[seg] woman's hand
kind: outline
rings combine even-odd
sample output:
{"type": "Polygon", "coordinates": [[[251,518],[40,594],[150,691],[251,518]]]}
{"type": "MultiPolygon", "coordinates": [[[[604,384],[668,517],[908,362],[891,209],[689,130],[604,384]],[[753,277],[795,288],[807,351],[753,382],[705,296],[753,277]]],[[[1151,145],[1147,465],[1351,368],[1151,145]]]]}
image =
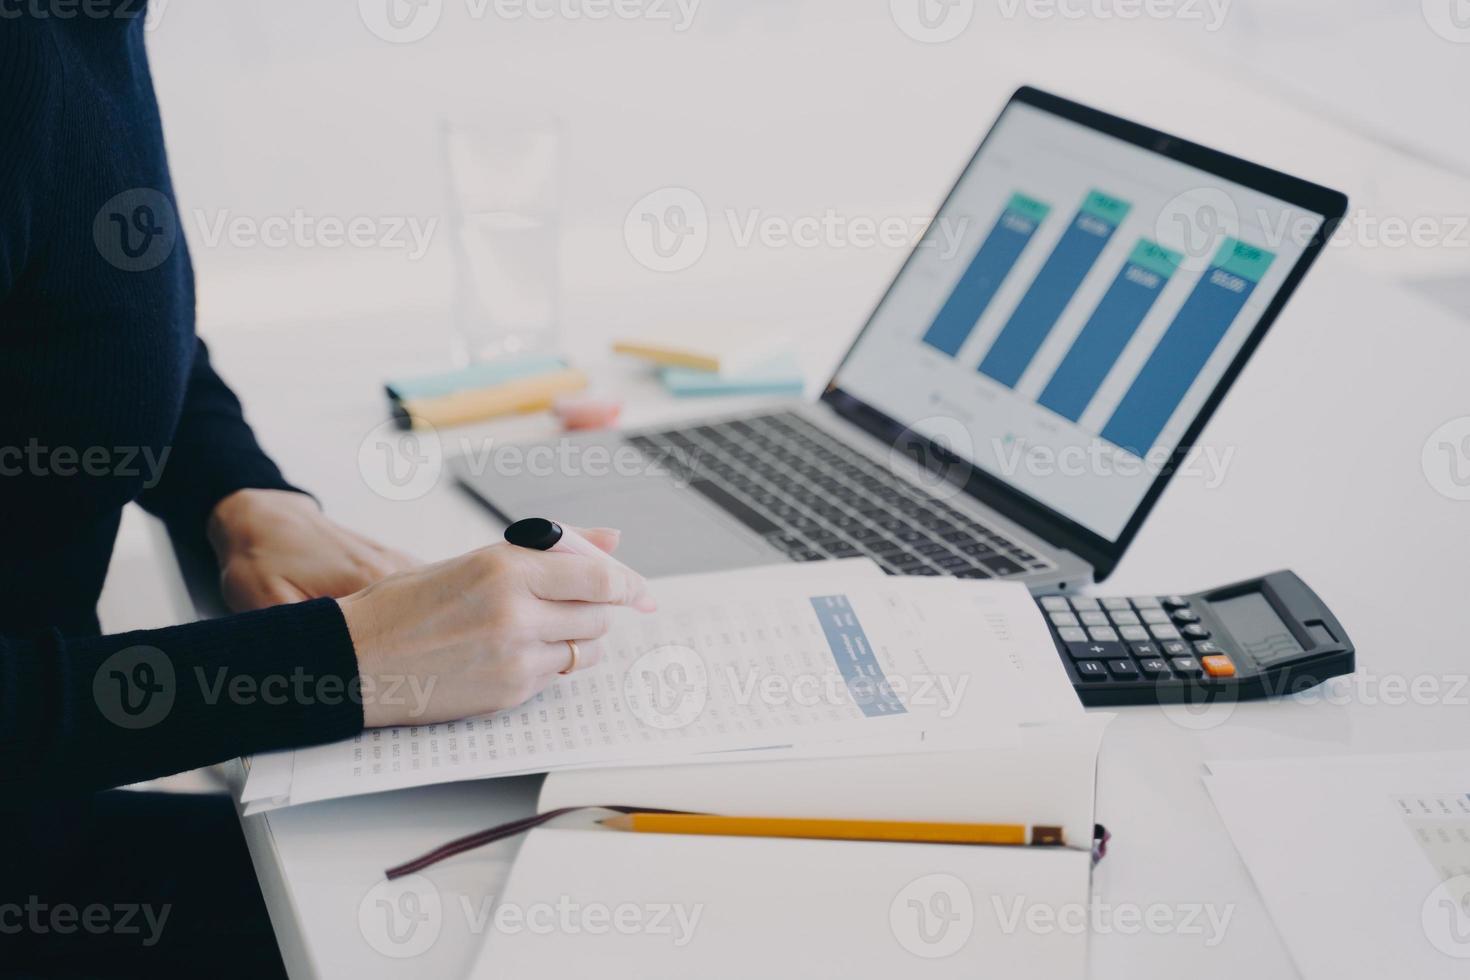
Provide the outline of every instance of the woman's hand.
{"type": "MultiPolygon", "coordinates": [[[[568,640],[579,644],[578,670],[593,666],[603,657],[599,639],[609,630],[617,605],[650,610],[642,577],[616,562],[562,552],[540,552],[499,544],[452,560],[395,575],[338,601],[353,641],[364,686],[364,716],[367,727],[442,722],[512,707],[531,699],[572,664],[568,640]],[[391,704],[375,692],[399,691],[391,704]]],[[[604,550],[612,551],[617,532],[591,531],[583,534],[604,550]]]]}
{"type": "Polygon", "coordinates": [[[377,544],[328,520],[314,500],[301,493],[267,490],[239,490],[216,505],[208,524],[208,535],[220,564],[222,589],[226,603],[237,612],[317,598],[347,596],[387,576],[419,564],[410,557],[377,544]]]}

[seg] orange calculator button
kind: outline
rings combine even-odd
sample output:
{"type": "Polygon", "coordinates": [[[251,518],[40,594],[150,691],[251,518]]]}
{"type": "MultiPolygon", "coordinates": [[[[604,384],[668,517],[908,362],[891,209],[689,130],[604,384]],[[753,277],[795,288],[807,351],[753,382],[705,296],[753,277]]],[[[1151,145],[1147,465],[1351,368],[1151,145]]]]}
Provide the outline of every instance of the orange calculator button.
{"type": "Polygon", "coordinates": [[[1220,655],[1202,657],[1200,661],[1207,675],[1216,678],[1226,678],[1235,676],[1236,670],[1234,663],[1228,656],[1220,655]]]}

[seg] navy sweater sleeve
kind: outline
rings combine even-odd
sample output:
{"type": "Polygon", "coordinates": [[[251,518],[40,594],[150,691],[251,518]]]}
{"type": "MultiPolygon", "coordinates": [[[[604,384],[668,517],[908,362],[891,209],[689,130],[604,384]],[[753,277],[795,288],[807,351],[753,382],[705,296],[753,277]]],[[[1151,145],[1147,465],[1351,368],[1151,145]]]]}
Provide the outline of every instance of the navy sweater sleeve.
{"type": "Polygon", "coordinates": [[[214,370],[203,340],[196,340],[180,417],[156,484],[146,488],[137,500],[147,510],[175,525],[201,527],[219,500],[240,489],[297,490],[285,480],[275,463],[263,452],[245,419],[239,399],[214,370]]]}
{"type": "Polygon", "coordinates": [[[347,737],[362,729],[361,695],[353,648],[337,602],[326,599],[176,627],[88,638],[65,638],[52,629],[25,636],[0,636],[0,800],[22,801],[107,788],[194,768],[242,755],[347,737]]]}
{"type": "Polygon", "coordinates": [[[94,609],[107,571],[122,510],[131,501],[198,532],[217,501],[241,487],[290,488],[252,435],[234,395],[215,372],[195,333],[193,275],[184,238],[155,235],[178,215],[144,45],[141,5],[118,5],[114,16],[59,18],[18,9],[0,21],[0,340],[0,388],[7,398],[0,419],[0,812],[34,799],[116,786],[250,753],[348,737],[363,727],[354,647],[337,603],[321,600],[188,625],[120,635],[100,635],[94,609]]]}

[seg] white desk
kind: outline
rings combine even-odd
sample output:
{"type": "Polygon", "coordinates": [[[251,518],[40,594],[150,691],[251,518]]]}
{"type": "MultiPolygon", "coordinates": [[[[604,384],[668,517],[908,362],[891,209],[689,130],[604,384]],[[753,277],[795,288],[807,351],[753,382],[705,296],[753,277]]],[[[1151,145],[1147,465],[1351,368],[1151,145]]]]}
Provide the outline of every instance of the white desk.
{"type": "MultiPolygon", "coordinates": [[[[1206,444],[1236,453],[1221,487],[1176,480],[1107,589],[1122,591],[1192,590],[1280,567],[1296,568],[1338,612],[1359,648],[1359,677],[1313,703],[1250,704],[1202,719],[1160,708],[1125,709],[1109,734],[1101,760],[1099,816],[1115,833],[1113,849],[1097,875],[1099,902],[1235,906],[1224,943],[1207,950],[1198,935],[1098,935],[1092,945],[1093,976],[1290,977],[1290,962],[1199,781],[1203,759],[1445,748],[1467,742],[1465,690],[1454,704],[1404,704],[1383,679],[1428,677],[1446,694],[1468,668],[1456,639],[1470,634],[1465,610],[1467,506],[1436,494],[1421,469],[1420,447],[1439,424],[1470,411],[1464,366],[1470,358],[1470,328],[1398,290],[1326,267],[1310,280],[1206,432],[1206,444]]],[[[461,834],[529,811],[538,781],[520,779],[436,788],[302,807],[243,822],[293,977],[463,976],[477,944],[464,913],[501,888],[515,845],[502,843],[428,871],[445,904],[443,931],[432,949],[415,959],[398,961],[377,953],[358,928],[358,906],[387,865],[461,834]]],[[[219,359],[251,399],[259,425],[291,474],[319,491],[335,514],[429,558],[496,537],[497,526],[447,480],[419,502],[392,503],[373,496],[356,472],[356,444],[381,413],[376,390],[321,385],[310,398],[286,394],[320,374],[321,363],[283,362],[269,353],[294,332],[270,330],[219,345],[219,359]],[[314,410],[300,417],[287,408],[308,401],[314,410]],[[272,437],[291,418],[292,439],[272,437]]],[[[355,324],[351,347],[317,333],[344,375],[391,368],[402,337],[380,346],[363,342],[364,327],[355,324]]]]}
{"type": "MultiPolygon", "coordinates": [[[[489,52],[469,60],[448,35],[419,49],[304,60],[272,76],[203,86],[176,64],[158,70],[185,206],[227,208],[261,184],[260,211],[306,202],[333,211],[438,208],[434,183],[398,179],[431,168],[426,107],[462,107],[503,85],[531,102],[558,106],[584,141],[571,180],[580,190],[568,236],[568,349],[582,357],[625,326],[700,321],[712,311],[788,324],[802,339],[810,375],[820,382],[901,256],[885,251],[769,254],[717,245],[690,274],[662,278],[632,264],[620,240],[623,216],[636,198],[663,184],[695,185],[713,206],[795,213],[854,200],[875,215],[924,213],[970,151],[974,138],[1012,85],[1029,80],[1345,188],[1380,213],[1451,212],[1456,205],[1422,169],[1274,100],[1244,80],[1208,74],[1186,47],[1081,37],[1060,25],[1029,47],[1004,23],[937,50],[894,38],[883,14],[855,26],[824,23],[808,4],[795,28],[725,91],[712,92],[706,77],[752,57],[740,27],[632,52],[512,24],[476,36],[489,52]],[[298,109],[309,78],[356,79],[315,113],[298,109]],[[342,135],[377,132],[384,114],[427,121],[391,140],[342,135]],[[437,61],[474,65],[476,84],[435,74],[437,61]]],[[[1420,468],[1422,444],[1446,420],[1470,414],[1470,326],[1361,274],[1364,267],[1403,266],[1412,250],[1330,249],[1205,434],[1207,444],[1235,454],[1221,487],[1176,480],[1107,588],[1121,592],[1197,589],[1280,567],[1295,567],[1338,612],[1359,648],[1361,687],[1339,702],[1240,705],[1229,717],[1196,718],[1155,708],[1123,710],[1101,757],[1099,813],[1116,837],[1097,879],[1100,902],[1234,905],[1226,941],[1208,950],[1195,935],[1098,935],[1091,946],[1094,977],[1290,977],[1291,965],[1198,780],[1202,759],[1439,748],[1467,742],[1466,706],[1393,704],[1376,682],[1387,675],[1449,682],[1464,666],[1467,507],[1435,494],[1420,468]]],[[[494,540],[499,528],[447,479],[420,500],[396,503],[374,495],[358,470],[358,445],[383,417],[382,378],[442,368],[449,336],[433,304],[443,293],[442,262],[407,268],[390,256],[232,255],[195,246],[201,277],[201,325],[270,451],[343,522],[430,559],[494,540]]],[[[376,952],[358,927],[358,906],[388,865],[457,835],[529,810],[537,781],[524,779],[422,790],[296,809],[243,822],[293,977],[462,976],[476,949],[462,910],[500,890],[514,845],[487,848],[429,871],[447,910],[440,938],[422,957],[395,961],[376,952]]],[[[629,423],[711,405],[672,406],[622,369],[581,360],[631,399],[629,423]]],[[[548,434],[544,421],[527,420],[468,433],[513,438],[548,434]]]]}

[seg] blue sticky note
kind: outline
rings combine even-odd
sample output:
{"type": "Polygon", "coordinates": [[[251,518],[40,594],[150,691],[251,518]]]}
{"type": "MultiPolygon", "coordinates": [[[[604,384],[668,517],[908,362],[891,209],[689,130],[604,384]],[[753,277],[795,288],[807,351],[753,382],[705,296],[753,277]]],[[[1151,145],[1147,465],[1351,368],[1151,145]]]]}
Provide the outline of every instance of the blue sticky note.
{"type": "Polygon", "coordinates": [[[667,367],[660,370],[660,377],[667,391],[676,397],[755,395],[801,395],[806,382],[797,358],[790,354],[783,354],[748,371],[735,375],[725,375],[679,367],[667,367]]]}
{"type": "Polygon", "coordinates": [[[567,369],[567,363],[559,357],[548,355],[528,355],[520,357],[500,359],[474,364],[464,369],[407,379],[388,381],[386,386],[391,396],[399,401],[441,397],[461,391],[485,389],[520,379],[558,372],[567,369]]]}

